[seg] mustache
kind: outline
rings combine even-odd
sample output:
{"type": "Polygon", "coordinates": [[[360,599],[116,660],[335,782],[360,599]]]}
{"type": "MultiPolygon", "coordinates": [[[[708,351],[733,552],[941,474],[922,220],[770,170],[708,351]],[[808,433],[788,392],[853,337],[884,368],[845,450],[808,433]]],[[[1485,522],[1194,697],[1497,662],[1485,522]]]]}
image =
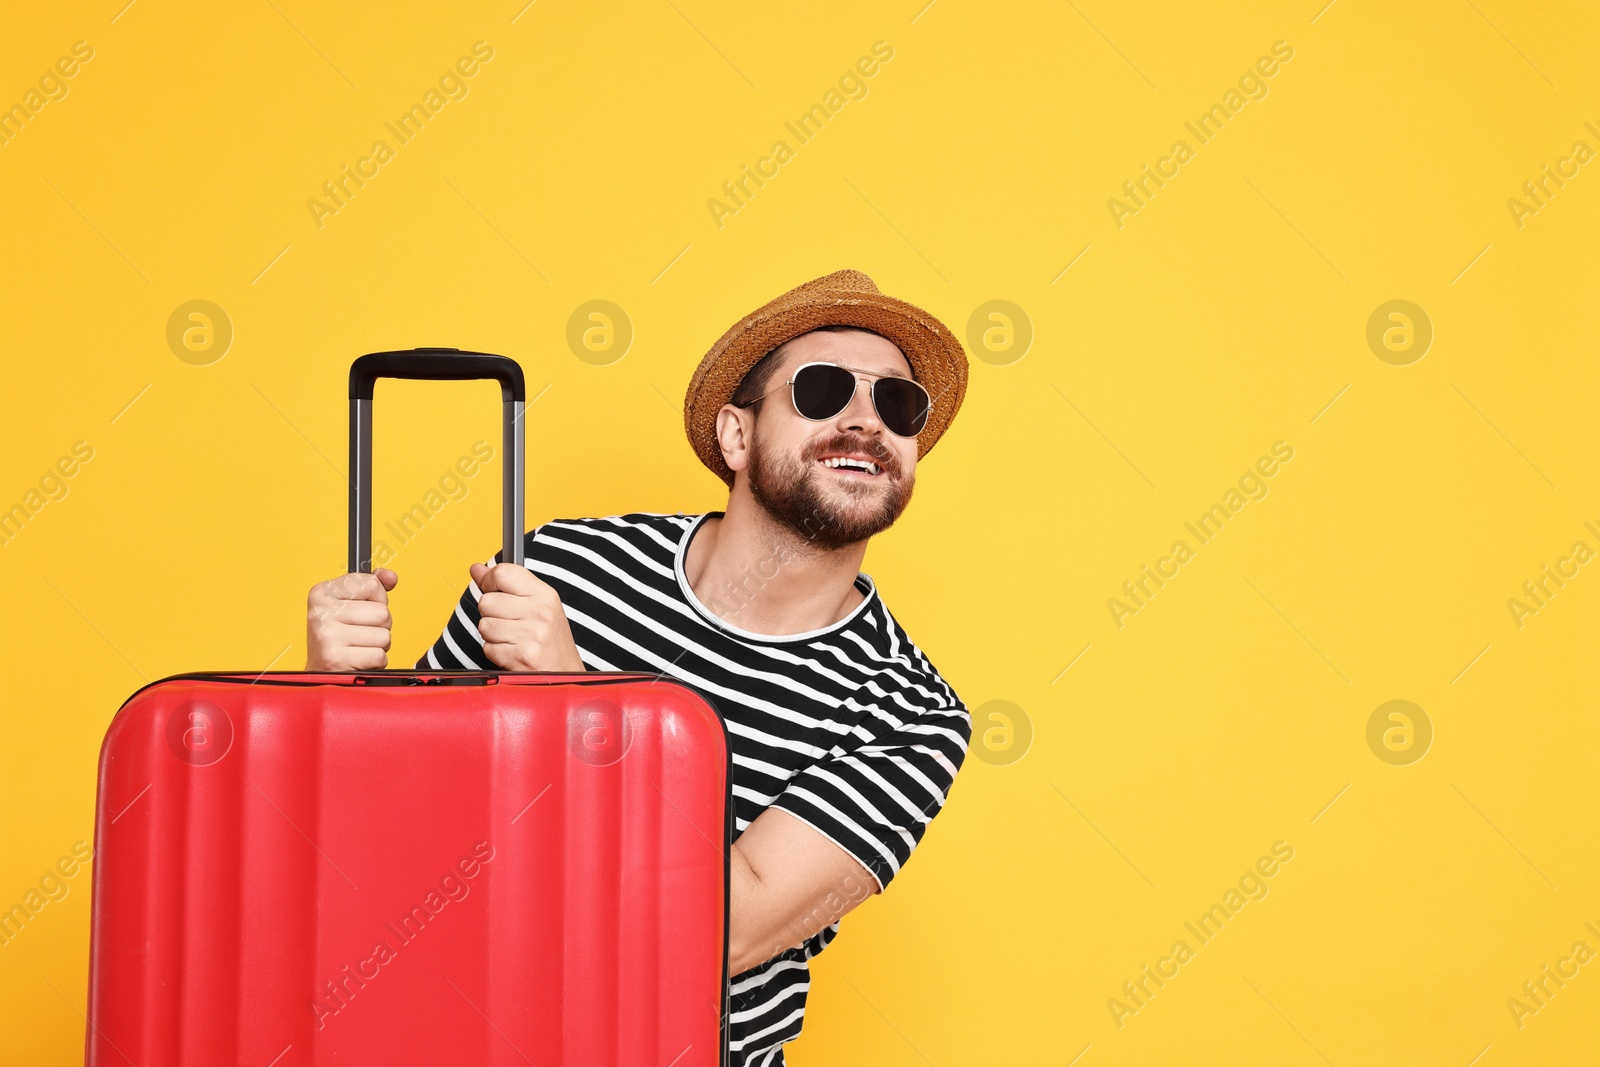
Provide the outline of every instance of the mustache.
{"type": "Polygon", "coordinates": [[[899,461],[893,452],[881,441],[841,434],[821,442],[811,450],[810,460],[815,461],[825,454],[836,453],[859,453],[867,455],[892,477],[899,478],[901,471],[899,461]]]}

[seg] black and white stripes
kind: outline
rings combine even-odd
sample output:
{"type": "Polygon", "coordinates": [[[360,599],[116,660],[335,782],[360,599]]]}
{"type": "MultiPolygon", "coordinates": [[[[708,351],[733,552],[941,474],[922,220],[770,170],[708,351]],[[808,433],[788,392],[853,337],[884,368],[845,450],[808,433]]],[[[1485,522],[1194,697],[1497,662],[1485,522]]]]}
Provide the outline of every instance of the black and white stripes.
{"type": "MultiPolygon", "coordinates": [[[[525,536],[526,566],[559,593],[581,659],[589,670],[663,673],[706,691],[724,716],[733,747],[735,828],[740,833],[768,806],[777,806],[807,823],[855,857],[885,887],[902,867],[948,795],[972,732],[969,711],[885,608],[869,575],[855,579],[865,598],[843,621],[818,631],[778,637],[751,633],[712,613],[693,594],[682,568],[687,545],[707,515],[634,513],[603,518],[550,521],[525,536]]],[[[782,1044],[800,1035],[809,982],[807,960],[824,949],[840,929],[837,924],[732,979],[730,1033],[733,1067],[783,1067],[782,1044]]],[[[416,665],[420,669],[491,669],[477,631],[479,590],[469,585],[440,637],[416,665]]]]}

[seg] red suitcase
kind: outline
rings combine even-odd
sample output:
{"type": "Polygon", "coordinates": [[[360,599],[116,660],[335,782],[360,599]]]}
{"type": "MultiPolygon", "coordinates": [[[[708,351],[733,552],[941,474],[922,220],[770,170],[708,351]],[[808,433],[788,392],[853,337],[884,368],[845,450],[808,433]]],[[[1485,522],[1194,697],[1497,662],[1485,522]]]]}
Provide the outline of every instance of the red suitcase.
{"type": "MultiPolygon", "coordinates": [[[[227,672],[175,675],[135,692],[109,726],[101,756],[96,822],[87,1064],[169,1067],[443,1064],[698,1067],[726,1064],[728,856],[734,830],[729,739],[713,703],[687,685],[644,674],[395,671],[365,673],[227,672]]],[[[525,394],[520,366],[503,357],[436,349],[362,356],[351,369],[351,569],[369,569],[371,400],[376,377],[500,380],[505,413],[504,559],[522,562],[522,416],[525,394]]]]}

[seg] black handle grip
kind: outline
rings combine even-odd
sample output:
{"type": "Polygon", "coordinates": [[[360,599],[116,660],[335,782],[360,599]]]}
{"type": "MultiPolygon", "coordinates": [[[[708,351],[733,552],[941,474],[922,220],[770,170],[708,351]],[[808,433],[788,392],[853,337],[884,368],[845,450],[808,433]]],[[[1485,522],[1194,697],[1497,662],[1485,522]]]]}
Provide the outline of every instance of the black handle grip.
{"type": "Polygon", "coordinates": [[[350,402],[348,572],[370,572],[372,547],[371,497],[372,493],[372,407],[376,380],[381,377],[421,380],[463,380],[492,379],[501,383],[503,414],[502,560],[522,565],[524,544],[525,382],[520,364],[505,356],[441,348],[371,353],[353,361],[349,379],[350,402]]]}
{"type": "Polygon", "coordinates": [[[357,358],[350,367],[349,398],[353,400],[373,400],[375,382],[379,378],[422,380],[464,380],[493,379],[501,382],[503,402],[524,402],[526,398],[525,380],[520,365],[507,357],[448,348],[421,348],[413,350],[373,353],[357,358]]]}

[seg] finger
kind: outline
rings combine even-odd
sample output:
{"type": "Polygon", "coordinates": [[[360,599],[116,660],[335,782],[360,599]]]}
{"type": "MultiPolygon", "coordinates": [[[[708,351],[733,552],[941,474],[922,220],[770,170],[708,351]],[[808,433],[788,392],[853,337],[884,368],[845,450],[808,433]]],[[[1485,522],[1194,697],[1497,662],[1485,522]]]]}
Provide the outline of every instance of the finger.
{"type": "Polygon", "coordinates": [[[499,563],[488,569],[486,577],[480,584],[485,592],[505,592],[517,595],[527,595],[548,587],[530,571],[524,567],[509,563],[499,563]]]}
{"type": "Polygon", "coordinates": [[[398,575],[395,571],[385,568],[379,568],[376,572],[376,576],[386,590],[393,590],[396,586],[398,582],[398,575]]]}
{"type": "Polygon", "coordinates": [[[369,600],[387,604],[387,591],[378,575],[362,572],[352,572],[323,583],[323,587],[333,600],[369,600]]]}
{"type": "Polygon", "coordinates": [[[480,618],[522,619],[528,617],[534,608],[529,597],[505,592],[489,592],[482,595],[478,604],[480,618]]]}
{"type": "Polygon", "coordinates": [[[485,656],[492,664],[502,669],[513,669],[515,651],[515,645],[504,643],[485,643],[484,648],[485,656]]]}
{"type": "Polygon", "coordinates": [[[384,604],[362,600],[335,601],[326,616],[329,622],[361,626],[392,628],[393,623],[390,611],[384,604]]]}
{"type": "Polygon", "coordinates": [[[478,628],[480,634],[486,643],[524,644],[529,643],[517,621],[497,618],[485,618],[480,620],[478,628]]]}
{"type": "Polygon", "coordinates": [[[327,636],[334,647],[361,648],[381,648],[386,650],[390,647],[391,631],[386,628],[337,624],[327,636]]]}
{"type": "Polygon", "coordinates": [[[387,653],[385,649],[376,647],[352,647],[346,649],[341,659],[346,665],[345,669],[356,670],[381,670],[387,666],[387,653]]]}

